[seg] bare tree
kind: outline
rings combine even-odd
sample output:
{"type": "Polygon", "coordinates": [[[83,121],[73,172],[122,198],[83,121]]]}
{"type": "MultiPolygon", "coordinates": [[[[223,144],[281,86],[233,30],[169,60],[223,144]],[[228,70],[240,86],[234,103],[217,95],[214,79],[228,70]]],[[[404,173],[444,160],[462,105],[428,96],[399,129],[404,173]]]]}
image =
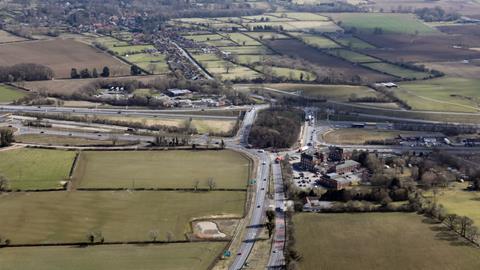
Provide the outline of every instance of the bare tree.
{"type": "Polygon", "coordinates": [[[112,140],[112,144],[114,147],[117,143],[118,141],[118,136],[115,135],[111,135],[110,138],[111,142],[112,140]]]}
{"type": "Polygon", "coordinates": [[[216,183],[213,178],[209,178],[207,181],[207,184],[210,190],[212,190],[216,187],[216,183]]]}
{"type": "Polygon", "coordinates": [[[159,234],[158,230],[151,230],[149,233],[150,240],[151,238],[153,242],[156,242],[158,238],[159,234]]]}
{"type": "Polygon", "coordinates": [[[228,74],[230,70],[234,67],[234,64],[233,63],[229,61],[225,61],[224,66],[224,68],[227,74],[228,74]]]}
{"type": "Polygon", "coordinates": [[[448,214],[445,219],[445,223],[449,229],[453,230],[455,231],[458,225],[458,216],[455,214],[448,214]]]}
{"type": "Polygon", "coordinates": [[[198,191],[197,190],[199,186],[200,182],[199,180],[195,180],[194,183],[194,191],[198,191]]]}
{"type": "Polygon", "coordinates": [[[166,241],[169,242],[173,241],[174,237],[173,233],[170,231],[169,230],[166,234],[166,241]]]}
{"type": "Polygon", "coordinates": [[[471,241],[476,241],[478,239],[479,235],[479,231],[478,227],[475,226],[471,226],[467,229],[466,234],[466,238],[470,240],[471,241]]]}
{"type": "Polygon", "coordinates": [[[0,192],[3,191],[9,190],[8,189],[8,184],[9,186],[7,178],[2,175],[0,175],[0,192]]]}
{"type": "Polygon", "coordinates": [[[462,216],[459,220],[460,230],[460,234],[464,237],[466,237],[467,232],[473,225],[473,220],[468,217],[464,216],[462,216]]]}
{"type": "Polygon", "coordinates": [[[157,66],[153,63],[149,63],[151,64],[148,64],[147,68],[149,72],[149,73],[154,74],[155,74],[155,73],[157,66]]]}

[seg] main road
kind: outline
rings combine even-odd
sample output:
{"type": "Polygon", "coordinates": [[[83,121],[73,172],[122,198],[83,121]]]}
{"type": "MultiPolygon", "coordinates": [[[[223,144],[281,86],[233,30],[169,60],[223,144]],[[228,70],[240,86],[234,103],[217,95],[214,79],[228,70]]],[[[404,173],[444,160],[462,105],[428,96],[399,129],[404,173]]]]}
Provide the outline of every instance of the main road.
{"type": "Polygon", "coordinates": [[[238,251],[234,256],[234,260],[230,267],[231,270],[242,269],[246,264],[254,245],[258,238],[263,226],[263,219],[266,209],[266,191],[268,187],[270,168],[270,160],[269,155],[262,150],[254,149],[248,149],[248,136],[256,116],[258,110],[268,107],[269,106],[258,106],[256,107],[252,107],[245,115],[242,126],[239,131],[235,139],[227,141],[227,147],[245,152],[256,157],[258,163],[255,180],[255,193],[253,202],[251,205],[252,209],[250,215],[250,219],[246,228],[245,237],[238,251]]]}

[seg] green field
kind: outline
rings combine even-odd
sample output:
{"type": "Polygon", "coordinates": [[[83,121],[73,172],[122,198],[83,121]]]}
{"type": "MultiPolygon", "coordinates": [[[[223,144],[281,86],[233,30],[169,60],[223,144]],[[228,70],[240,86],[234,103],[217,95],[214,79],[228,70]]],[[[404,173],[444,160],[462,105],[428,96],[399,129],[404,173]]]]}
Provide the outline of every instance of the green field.
{"type": "Polygon", "coordinates": [[[375,48],[374,46],[359,39],[358,38],[345,36],[346,37],[338,37],[334,38],[335,41],[348,48],[357,49],[371,49],[375,48]]]}
{"type": "Polygon", "coordinates": [[[293,33],[292,31],[292,35],[298,38],[308,45],[313,47],[322,49],[337,48],[339,47],[339,45],[333,41],[328,38],[321,36],[308,34],[300,33],[293,33]]]}
{"type": "Polygon", "coordinates": [[[186,270],[191,269],[194,264],[196,269],[207,270],[216,257],[224,250],[225,243],[212,242],[210,243],[194,243],[178,244],[156,245],[129,245],[95,246],[85,248],[73,247],[41,247],[15,248],[1,249],[0,254],[3,270],[62,270],[66,269],[73,270],[95,270],[99,269],[110,270],[129,270],[133,269],[152,270],[157,269],[186,270]]]}
{"type": "Polygon", "coordinates": [[[379,62],[381,63],[367,63],[362,65],[373,69],[382,72],[401,78],[410,79],[422,79],[427,78],[431,75],[430,74],[409,69],[403,68],[402,67],[387,63],[379,62]]]}
{"type": "MultiPolygon", "coordinates": [[[[278,77],[282,77],[293,80],[300,80],[303,73],[303,80],[306,81],[312,81],[316,79],[316,75],[312,73],[307,71],[297,69],[281,67],[271,67],[274,76],[278,77]]],[[[261,70],[261,67],[258,67],[259,70],[261,70]]]]}
{"type": "Polygon", "coordinates": [[[239,45],[248,46],[257,46],[262,45],[261,43],[250,37],[242,33],[230,33],[224,35],[229,38],[233,41],[239,45]]]}
{"type": "Polygon", "coordinates": [[[313,13],[307,12],[284,12],[286,13],[280,12],[276,12],[278,13],[272,13],[270,14],[274,16],[288,18],[301,21],[329,21],[328,17],[327,17],[313,13]]]}
{"type": "Polygon", "coordinates": [[[268,59],[268,56],[260,55],[238,55],[237,57],[236,55],[235,61],[241,64],[245,64],[249,65],[255,63],[260,63],[264,62],[264,60],[268,59]]]}
{"type": "Polygon", "coordinates": [[[78,182],[79,187],[102,188],[193,188],[195,181],[199,181],[199,188],[208,188],[207,181],[211,177],[216,183],[216,188],[246,188],[250,166],[249,160],[239,153],[228,150],[221,151],[142,151],[82,152],[73,178],[78,182]]]}
{"type": "Polygon", "coordinates": [[[95,42],[102,44],[102,45],[107,47],[110,49],[119,46],[127,46],[129,45],[127,42],[123,41],[110,37],[104,36],[105,37],[100,37],[95,39],[95,42]]]}
{"type": "Polygon", "coordinates": [[[21,98],[27,95],[27,93],[16,89],[10,86],[0,84],[0,103],[9,103],[16,100],[21,98]]]}
{"type": "Polygon", "coordinates": [[[285,35],[274,32],[247,32],[245,34],[253,38],[261,40],[284,39],[288,39],[289,37],[285,35]]]}
{"type": "Polygon", "coordinates": [[[162,54],[155,54],[143,53],[139,53],[137,54],[133,54],[126,57],[124,58],[131,62],[135,63],[144,62],[157,62],[162,61],[162,62],[166,60],[166,56],[162,54]]]}
{"type": "Polygon", "coordinates": [[[152,45],[132,45],[128,46],[123,46],[108,48],[116,54],[123,56],[129,54],[143,53],[144,52],[147,50],[153,50],[156,48],[152,45]]]}
{"type": "Polygon", "coordinates": [[[341,26],[348,28],[354,27],[361,31],[369,33],[373,33],[373,30],[378,27],[382,29],[384,33],[414,34],[416,33],[423,34],[430,34],[438,32],[435,29],[428,26],[419,20],[415,18],[415,16],[411,14],[389,13],[331,13],[330,15],[338,24],[341,20],[341,26]]]}
{"type": "Polygon", "coordinates": [[[467,270],[480,269],[480,250],[467,244],[440,224],[431,224],[423,222],[424,217],[415,214],[397,213],[329,214],[306,213],[294,215],[293,222],[295,227],[296,249],[303,258],[299,263],[299,269],[327,269],[331,270],[344,269],[363,269],[380,270],[389,269],[394,270],[413,269],[432,270],[437,269],[454,270],[458,269],[467,270]]]}
{"type": "Polygon", "coordinates": [[[192,219],[214,215],[225,215],[242,216],[246,197],[246,192],[187,192],[165,191],[146,191],[140,192],[120,191],[62,192],[14,193],[0,195],[0,215],[2,219],[0,226],[2,237],[8,237],[12,244],[34,243],[82,242],[87,241],[87,234],[100,231],[106,242],[113,241],[150,241],[149,233],[153,230],[158,231],[158,240],[165,240],[169,231],[172,235],[172,240],[182,240],[186,239],[185,233],[192,231],[189,223],[192,219]]]}
{"type": "Polygon", "coordinates": [[[348,50],[344,49],[335,49],[333,50],[329,50],[328,53],[337,57],[339,57],[346,60],[350,62],[358,63],[379,62],[380,62],[380,60],[363,54],[348,50]]]}
{"type": "Polygon", "coordinates": [[[446,77],[429,80],[401,83],[399,89],[395,90],[395,94],[414,109],[419,110],[425,110],[469,112],[479,112],[480,92],[480,79],[471,79],[446,77]]]}
{"type": "Polygon", "coordinates": [[[347,101],[354,93],[358,97],[375,97],[376,95],[375,91],[365,86],[334,85],[318,85],[320,84],[312,85],[307,85],[287,83],[281,84],[268,84],[264,85],[264,86],[279,90],[291,92],[300,92],[307,96],[316,97],[326,97],[324,98],[340,101],[347,101]]]}
{"type": "Polygon", "coordinates": [[[272,52],[263,46],[233,46],[231,47],[220,47],[218,48],[222,51],[229,52],[233,54],[269,54],[272,52]]]}
{"type": "MultiPolygon", "coordinates": [[[[23,135],[19,135],[15,137],[16,142],[29,143],[48,145],[54,145],[77,146],[100,146],[98,145],[107,146],[113,146],[113,140],[99,140],[91,139],[69,136],[61,136],[41,134],[25,134],[23,135]]],[[[127,145],[132,144],[132,142],[124,141],[116,141],[114,145],[127,145]]]]}
{"type": "Polygon", "coordinates": [[[10,189],[47,189],[60,188],[63,186],[59,183],[68,179],[70,170],[76,153],[72,151],[33,149],[20,149],[5,151],[0,153],[0,174],[4,175],[8,180],[10,189]]]}
{"type": "MultiPolygon", "coordinates": [[[[466,191],[468,184],[467,182],[463,183],[456,183],[451,187],[444,189],[439,189],[438,202],[439,204],[444,206],[448,213],[455,214],[463,216],[467,216],[474,220],[476,226],[480,226],[480,211],[478,211],[480,204],[480,192],[466,191]]],[[[427,194],[427,196],[431,197],[431,194],[427,194]]]]}
{"type": "Polygon", "coordinates": [[[314,30],[320,32],[336,32],[340,28],[331,21],[327,21],[321,20],[323,21],[299,21],[277,22],[254,22],[245,24],[246,28],[251,30],[255,30],[255,27],[270,27],[279,29],[282,28],[286,31],[303,31],[314,30]]]}
{"type": "Polygon", "coordinates": [[[218,34],[203,34],[199,35],[187,35],[183,37],[197,42],[203,42],[213,40],[219,40],[224,39],[224,37],[218,34]]]}

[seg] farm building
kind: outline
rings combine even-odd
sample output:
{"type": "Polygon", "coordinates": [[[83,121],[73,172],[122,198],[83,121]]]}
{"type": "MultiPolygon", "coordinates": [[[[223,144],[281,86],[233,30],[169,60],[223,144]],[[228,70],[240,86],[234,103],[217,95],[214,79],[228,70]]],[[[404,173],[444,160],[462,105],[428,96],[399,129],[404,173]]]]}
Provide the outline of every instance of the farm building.
{"type": "Polygon", "coordinates": [[[188,95],[192,93],[190,90],[186,89],[168,89],[167,92],[168,95],[173,97],[182,96],[188,95]]]}

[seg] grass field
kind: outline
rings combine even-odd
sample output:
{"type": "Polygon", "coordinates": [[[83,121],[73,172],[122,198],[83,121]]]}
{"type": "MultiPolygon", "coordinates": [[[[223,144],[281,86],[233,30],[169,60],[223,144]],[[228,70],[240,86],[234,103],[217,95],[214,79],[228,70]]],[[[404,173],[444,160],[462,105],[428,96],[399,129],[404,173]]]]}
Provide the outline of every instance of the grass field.
{"type": "Polygon", "coordinates": [[[127,152],[123,151],[107,152],[83,152],[74,175],[75,181],[78,181],[80,187],[109,188],[193,188],[195,181],[199,181],[199,188],[208,188],[207,181],[210,177],[216,182],[216,188],[246,188],[250,166],[249,160],[239,153],[227,150],[221,151],[133,151],[127,152]]]}
{"type": "Polygon", "coordinates": [[[129,46],[121,46],[110,48],[110,50],[114,52],[116,54],[123,56],[131,54],[142,53],[148,50],[153,50],[156,48],[152,45],[131,45],[129,46]]]}
{"type": "MultiPolygon", "coordinates": [[[[440,189],[438,197],[438,203],[444,206],[447,212],[463,216],[467,216],[474,220],[476,226],[480,226],[480,211],[478,211],[480,204],[480,192],[467,191],[466,189],[469,183],[465,182],[466,183],[454,183],[453,186],[445,189],[440,189]]],[[[432,197],[432,194],[427,194],[427,196],[432,197]]]]}
{"type": "Polygon", "coordinates": [[[16,100],[21,98],[27,95],[27,92],[18,90],[10,86],[0,84],[0,103],[9,103],[16,100]]]}
{"type": "MultiPolygon", "coordinates": [[[[33,91],[38,91],[45,90],[49,93],[59,93],[67,95],[70,95],[88,85],[100,79],[97,78],[92,78],[90,79],[77,79],[73,80],[69,79],[58,80],[38,81],[21,82],[15,83],[20,86],[33,91]]],[[[141,76],[132,76],[117,78],[106,78],[101,80],[112,81],[110,80],[122,81],[135,80],[140,81],[144,83],[148,83],[158,78],[164,78],[164,75],[145,75],[141,76]]],[[[118,69],[109,68],[111,73],[120,74],[118,69]]]]}
{"type": "Polygon", "coordinates": [[[9,188],[14,189],[42,189],[61,188],[60,182],[67,179],[76,153],[72,151],[33,149],[25,149],[20,149],[5,151],[0,153],[0,174],[3,174],[8,180],[9,188]]]}
{"type": "Polygon", "coordinates": [[[171,232],[174,240],[182,240],[186,239],[185,233],[191,231],[189,221],[194,218],[226,214],[239,216],[243,214],[244,204],[246,197],[244,192],[191,192],[157,191],[132,192],[127,191],[78,191],[72,192],[13,193],[0,195],[0,215],[2,219],[0,230],[3,236],[11,239],[11,244],[32,243],[83,242],[87,240],[88,233],[100,231],[106,242],[113,241],[150,241],[149,233],[153,230],[159,231],[158,240],[167,240],[167,232],[171,232]]]}
{"type": "Polygon", "coordinates": [[[130,69],[128,65],[107,54],[82,43],[67,39],[66,40],[58,39],[56,40],[48,40],[21,42],[4,44],[0,45],[0,66],[12,65],[22,63],[33,63],[45,65],[51,68],[54,72],[56,78],[70,78],[70,73],[72,68],[79,70],[86,68],[92,69],[95,68],[100,72],[105,65],[109,67],[111,71],[115,70],[115,75],[111,72],[111,76],[130,75],[130,69]]]}
{"type": "Polygon", "coordinates": [[[218,48],[222,51],[229,52],[233,54],[239,54],[237,55],[246,54],[271,54],[272,52],[265,47],[263,46],[236,46],[234,47],[220,47],[218,48]]]}
{"type": "Polygon", "coordinates": [[[230,33],[224,35],[239,45],[246,46],[257,46],[262,45],[261,43],[250,37],[242,33],[230,33]]]}
{"type": "Polygon", "coordinates": [[[431,224],[423,222],[424,218],[416,214],[396,213],[329,214],[304,213],[295,215],[293,220],[295,228],[296,242],[296,248],[303,258],[299,263],[299,269],[327,269],[331,270],[344,269],[370,269],[375,270],[392,269],[416,269],[431,270],[438,269],[453,270],[457,269],[472,270],[480,268],[480,250],[471,246],[460,240],[443,226],[438,224],[431,224]]]}
{"type": "MultiPolygon", "coordinates": [[[[82,138],[74,137],[61,136],[38,134],[26,134],[22,135],[16,136],[15,137],[16,142],[29,143],[41,144],[48,145],[57,145],[80,146],[99,145],[108,146],[112,146],[113,142],[110,140],[98,140],[82,138]]],[[[131,144],[131,142],[123,141],[116,141],[115,145],[124,145],[131,144]]]]}
{"type": "Polygon", "coordinates": [[[320,49],[337,48],[339,47],[339,45],[333,41],[325,37],[317,35],[306,34],[302,33],[292,33],[292,35],[298,38],[307,44],[313,47],[320,48],[320,49]]]}
{"type": "Polygon", "coordinates": [[[288,39],[289,37],[285,35],[274,32],[246,32],[245,34],[253,38],[260,39],[258,40],[266,39],[270,39],[268,40],[275,39],[288,39]]]}
{"type": "Polygon", "coordinates": [[[279,17],[284,17],[296,20],[303,21],[329,21],[328,17],[327,17],[313,13],[307,12],[289,12],[281,13],[283,12],[278,12],[276,13],[272,13],[272,15],[279,17]]]}
{"type": "Polygon", "coordinates": [[[0,255],[2,258],[2,269],[7,270],[62,270],[66,269],[73,270],[93,270],[102,269],[129,270],[133,269],[152,270],[160,268],[178,270],[186,270],[191,269],[194,264],[196,269],[207,270],[209,266],[219,254],[223,251],[225,243],[196,243],[140,246],[136,245],[95,246],[86,248],[70,247],[14,248],[0,249],[0,255]]]}
{"type": "Polygon", "coordinates": [[[351,36],[345,36],[343,37],[336,37],[334,40],[339,43],[346,47],[356,49],[371,49],[375,48],[374,46],[359,39],[351,36]]]}
{"type": "Polygon", "coordinates": [[[403,68],[402,67],[386,63],[380,62],[382,63],[367,63],[363,64],[363,65],[373,69],[376,70],[401,78],[410,79],[421,79],[428,78],[430,74],[409,69],[403,68]]]}
{"type": "Polygon", "coordinates": [[[361,31],[372,33],[377,26],[382,29],[384,33],[390,33],[413,34],[417,33],[422,34],[432,34],[438,32],[437,30],[428,26],[417,19],[411,14],[407,14],[377,13],[333,13],[329,14],[337,23],[341,21],[342,28],[343,27],[349,28],[354,27],[361,31]]]}
{"type": "MultiPolygon", "coordinates": [[[[316,79],[316,78],[315,74],[307,71],[292,68],[278,67],[271,67],[274,76],[283,77],[290,79],[296,80],[300,80],[301,78],[305,81],[312,81],[316,79]],[[303,73],[303,78],[302,76],[303,73]]],[[[261,70],[260,67],[259,70],[261,70]]]]}
{"type": "Polygon", "coordinates": [[[454,77],[444,77],[425,81],[400,83],[401,88],[394,92],[398,97],[406,102],[414,109],[421,110],[453,111],[466,112],[478,112],[480,108],[479,106],[480,100],[480,79],[470,79],[454,77]]]}
{"type": "Polygon", "coordinates": [[[264,86],[271,88],[291,92],[296,92],[301,91],[304,95],[308,96],[317,97],[326,97],[324,98],[340,101],[347,101],[354,94],[358,97],[375,97],[376,95],[375,91],[367,87],[363,86],[334,85],[308,85],[285,83],[280,84],[267,84],[264,86]]]}
{"type": "Polygon", "coordinates": [[[337,57],[339,57],[346,60],[350,62],[358,63],[379,62],[380,62],[380,60],[363,54],[348,50],[344,49],[335,49],[333,50],[329,50],[328,53],[337,57]]]}
{"type": "Polygon", "coordinates": [[[399,134],[407,135],[424,134],[424,132],[405,131],[395,130],[385,130],[367,129],[346,128],[342,129],[337,129],[331,132],[326,133],[322,138],[328,143],[335,144],[363,144],[367,141],[376,140],[374,141],[384,140],[388,140],[395,139],[399,134]]]}

